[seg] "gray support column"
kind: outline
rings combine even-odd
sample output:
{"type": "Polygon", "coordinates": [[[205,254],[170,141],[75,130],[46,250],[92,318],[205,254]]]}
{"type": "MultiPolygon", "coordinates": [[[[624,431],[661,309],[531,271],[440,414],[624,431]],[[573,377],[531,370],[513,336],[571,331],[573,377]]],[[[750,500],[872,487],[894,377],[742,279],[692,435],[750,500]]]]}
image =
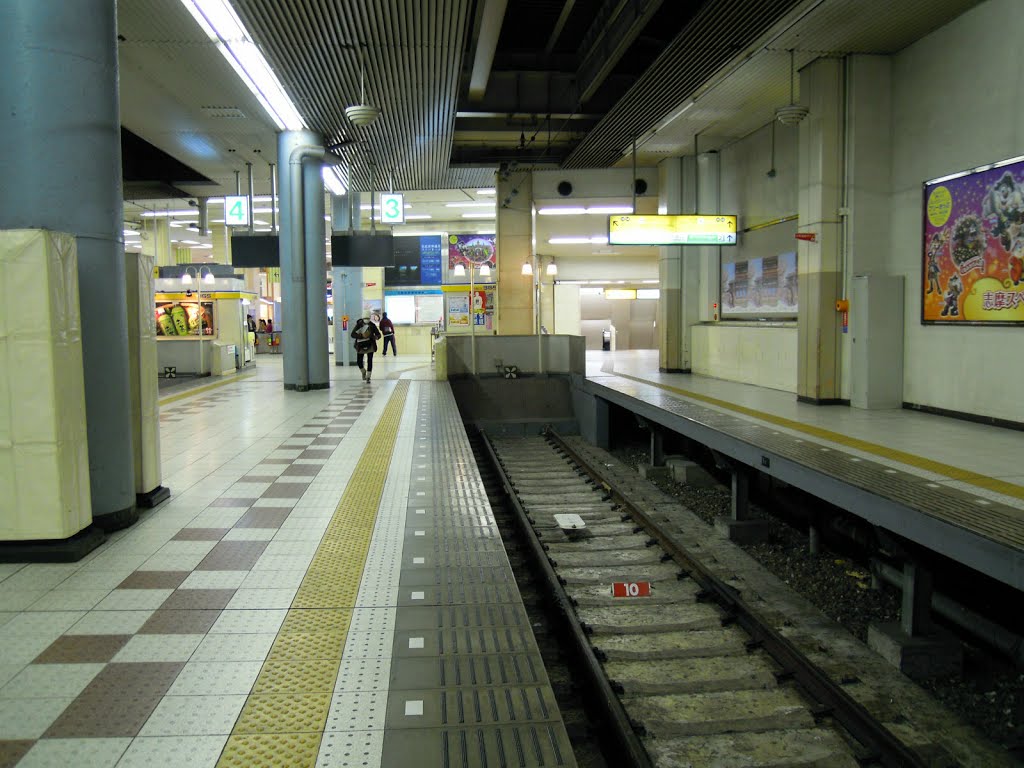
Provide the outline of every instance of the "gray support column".
{"type": "Polygon", "coordinates": [[[906,635],[912,637],[929,634],[933,629],[930,616],[933,591],[931,572],[916,563],[907,561],[903,567],[903,574],[901,616],[901,628],[906,635]]]}
{"type": "MultiPolygon", "coordinates": [[[[686,249],[698,252],[699,261],[697,267],[699,275],[684,274],[687,296],[693,296],[696,306],[692,308],[692,324],[722,318],[716,313],[712,306],[720,302],[721,262],[721,246],[699,246],[686,249]],[[699,284],[690,289],[688,283],[695,278],[699,284]]],[[[703,153],[696,158],[696,207],[693,213],[708,214],[721,212],[720,189],[720,156],[717,151],[703,153]]],[[[687,318],[691,317],[691,312],[687,312],[687,318]]]]}
{"type": "Polygon", "coordinates": [[[278,134],[278,146],[280,229],[281,279],[282,299],[281,303],[284,389],[306,391],[309,387],[305,246],[303,207],[304,190],[302,167],[304,157],[323,155],[322,139],[318,134],[308,131],[288,131],[278,134]]]}
{"type": "MultiPolygon", "coordinates": [[[[683,248],[679,246],[664,246],[659,248],[659,291],[658,316],[659,371],[680,372],[684,370],[682,362],[684,342],[684,329],[681,316],[683,303],[681,263],[683,259],[683,248]]],[[[659,163],[659,211],[668,214],[682,213],[681,201],[682,193],[682,158],[670,158],[659,163]]]]}
{"type": "Polygon", "coordinates": [[[136,520],[126,316],[116,26],[115,0],[31,0],[8,2],[0,4],[0,142],[0,229],[43,228],[76,235],[92,509],[95,522],[108,529],[120,528],[136,520]]]}
{"type": "Polygon", "coordinates": [[[320,162],[308,159],[303,166],[304,203],[306,286],[308,378],[309,389],[324,389],[330,386],[330,377],[326,306],[326,268],[324,187],[320,162]]]}
{"type": "Polygon", "coordinates": [[[362,316],[363,271],[361,267],[333,267],[333,273],[335,320],[334,328],[335,334],[335,364],[343,366],[355,364],[353,341],[349,335],[357,319],[362,316]],[[347,330],[342,328],[342,319],[345,315],[349,317],[347,330]]]}
{"type": "Polygon", "coordinates": [[[737,465],[732,468],[731,485],[731,516],[733,521],[745,521],[750,519],[749,504],[749,475],[746,469],[737,465]]]}

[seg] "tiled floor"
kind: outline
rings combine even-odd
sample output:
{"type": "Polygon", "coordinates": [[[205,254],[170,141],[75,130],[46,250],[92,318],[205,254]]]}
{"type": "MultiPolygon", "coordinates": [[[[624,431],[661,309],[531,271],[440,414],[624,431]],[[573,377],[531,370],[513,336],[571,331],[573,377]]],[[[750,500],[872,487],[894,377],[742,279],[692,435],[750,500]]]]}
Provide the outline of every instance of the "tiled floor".
{"type": "MultiPolygon", "coordinates": [[[[162,482],[173,490],[171,499],[107,541],[78,564],[0,565],[0,766],[215,766],[269,656],[313,558],[358,462],[374,463],[383,451],[367,442],[399,378],[430,378],[429,360],[405,358],[378,364],[374,384],[364,384],[354,369],[334,368],[336,379],[330,390],[297,394],[282,391],[280,358],[260,359],[255,374],[220,387],[200,389],[163,407],[161,417],[162,482]]],[[[330,644],[342,635],[300,635],[330,644]]],[[[341,645],[327,654],[336,671],[341,645]]]]}

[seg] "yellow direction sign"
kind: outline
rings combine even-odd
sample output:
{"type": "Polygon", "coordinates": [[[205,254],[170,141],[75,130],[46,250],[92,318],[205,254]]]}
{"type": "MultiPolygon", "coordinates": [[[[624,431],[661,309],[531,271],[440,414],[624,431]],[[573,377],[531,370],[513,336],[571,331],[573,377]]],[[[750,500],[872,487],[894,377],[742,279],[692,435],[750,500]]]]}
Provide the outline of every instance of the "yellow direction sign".
{"type": "Polygon", "coordinates": [[[712,214],[698,215],[630,215],[609,215],[609,245],[735,245],[737,241],[736,216],[712,214]]]}

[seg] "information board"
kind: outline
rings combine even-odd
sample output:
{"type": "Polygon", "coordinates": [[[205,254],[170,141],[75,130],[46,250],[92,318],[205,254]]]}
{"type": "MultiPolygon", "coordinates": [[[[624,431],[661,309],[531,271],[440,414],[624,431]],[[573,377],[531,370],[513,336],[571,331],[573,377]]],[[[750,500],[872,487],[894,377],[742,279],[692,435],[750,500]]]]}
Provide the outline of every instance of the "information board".
{"type": "Polygon", "coordinates": [[[609,245],[735,245],[737,241],[736,216],[712,214],[706,215],[630,215],[609,215],[609,245]]]}
{"type": "Polygon", "coordinates": [[[380,210],[381,220],[382,224],[401,224],[405,222],[404,209],[404,195],[395,193],[382,193],[380,197],[381,206],[380,210]]]}

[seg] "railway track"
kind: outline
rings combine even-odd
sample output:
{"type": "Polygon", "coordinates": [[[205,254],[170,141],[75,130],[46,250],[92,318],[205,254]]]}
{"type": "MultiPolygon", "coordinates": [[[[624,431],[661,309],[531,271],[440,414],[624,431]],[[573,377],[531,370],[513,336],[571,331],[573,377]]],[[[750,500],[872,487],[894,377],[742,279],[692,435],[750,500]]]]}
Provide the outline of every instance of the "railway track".
{"type": "Polygon", "coordinates": [[[640,509],[631,507],[627,497],[598,482],[598,474],[557,437],[483,439],[512,509],[526,527],[522,550],[533,549],[532,580],[558,582],[563,592],[551,599],[560,604],[565,634],[575,636],[574,663],[604,678],[588,682],[587,702],[601,706],[612,740],[619,754],[613,764],[668,766],[856,766],[868,764],[911,766],[926,764],[770,628],[762,625],[734,591],[711,575],[640,509]],[[566,531],[554,515],[578,514],[586,527],[566,531]],[[620,583],[627,597],[612,597],[611,584],[620,583]],[[627,596],[634,590],[642,593],[649,584],[650,596],[627,596]]]}

